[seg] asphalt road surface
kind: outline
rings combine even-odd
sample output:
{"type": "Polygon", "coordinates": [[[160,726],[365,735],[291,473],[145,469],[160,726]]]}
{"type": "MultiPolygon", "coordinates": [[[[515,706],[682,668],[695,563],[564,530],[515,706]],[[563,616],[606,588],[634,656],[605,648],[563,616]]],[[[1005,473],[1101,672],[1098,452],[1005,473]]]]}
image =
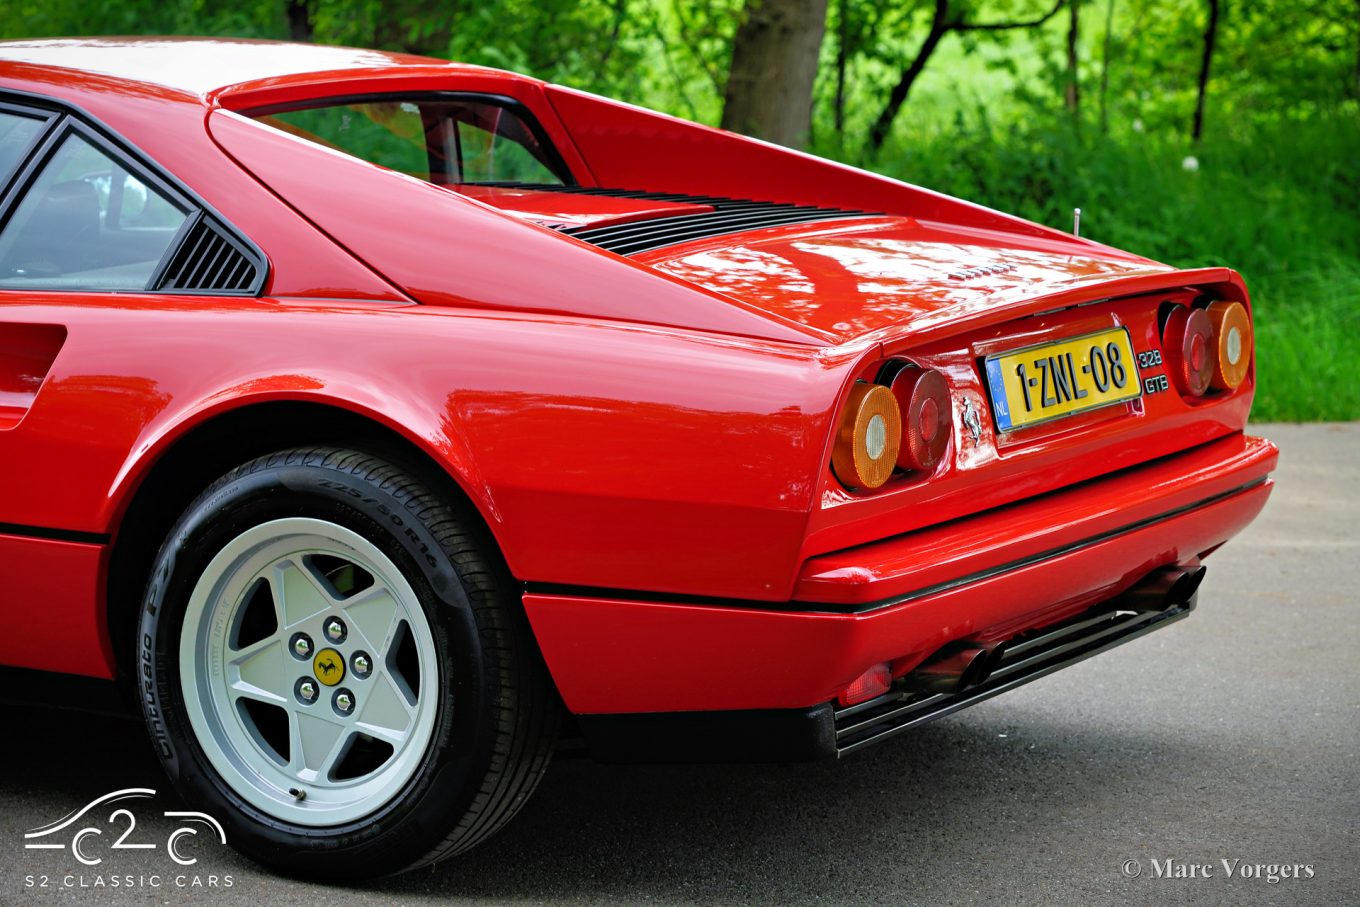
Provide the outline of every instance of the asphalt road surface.
{"type": "MultiPolygon", "coordinates": [[[[0,903],[329,905],[444,902],[605,903],[1097,904],[1101,903],[1360,904],[1360,424],[1256,427],[1284,450],[1275,496],[1257,524],[1211,559],[1199,610],[1186,621],[839,763],[778,767],[609,767],[580,759],[556,761],[534,799],[508,830],[473,854],[436,868],[355,890],[279,879],[199,834],[179,849],[194,866],[174,865],[162,848],[113,851],[102,837],[86,849],[104,862],[84,868],[67,852],[24,850],[21,835],[113,789],[166,786],[137,723],[48,711],[7,708],[0,750],[0,903]]],[[[136,840],[163,842],[175,826],[161,811],[184,808],[165,793],[137,807],[136,840]]]]}

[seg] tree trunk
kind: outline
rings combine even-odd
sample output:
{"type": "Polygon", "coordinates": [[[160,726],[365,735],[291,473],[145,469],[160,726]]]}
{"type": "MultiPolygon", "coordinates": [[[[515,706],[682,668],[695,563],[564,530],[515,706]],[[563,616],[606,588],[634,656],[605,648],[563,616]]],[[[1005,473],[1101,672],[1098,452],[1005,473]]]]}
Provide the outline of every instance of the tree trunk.
{"type": "Polygon", "coordinates": [[[309,0],[287,0],[285,12],[289,28],[290,40],[297,42],[310,42],[313,37],[313,30],[309,6],[309,0]]]}
{"type": "Polygon", "coordinates": [[[908,96],[913,85],[944,36],[951,31],[996,34],[1009,31],[1036,28],[1050,20],[1068,0],[1056,0],[1049,11],[1035,18],[1027,20],[976,23],[950,18],[950,0],[935,0],[935,7],[930,30],[915,58],[894,86],[884,107],[871,129],[868,143],[871,154],[880,150],[895,119],[908,96]]]}
{"type": "Polygon", "coordinates": [[[747,0],[744,18],[735,35],[721,123],[723,128],[793,147],[800,147],[806,142],[811,126],[812,92],[826,20],[827,0],[747,0]]]}
{"type": "Polygon", "coordinates": [[[1079,14],[1080,0],[1069,0],[1069,27],[1067,37],[1067,70],[1064,97],[1066,109],[1075,115],[1079,115],[1080,93],[1078,66],[1079,14]]]}
{"type": "Polygon", "coordinates": [[[1108,133],[1108,97],[1113,18],[1115,0],[1107,0],[1100,83],[1100,128],[1102,133],[1108,133]]]}
{"type": "Polygon", "coordinates": [[[845,89],[849,57],[849,38],[850,32],[848,19],[849,9],[849,0],[838,0],[838,25],[835,93],[833,107],[833,121],[838,140],[843,147],[844,141],[845,89]]]}
{"type": "Polygon", "coordinates": [[[1202,57],[1199,73],[1197,99],[1192,128],[1192,140],[1198,142],[1202,135],[1206,97],[1220,13],[1220,0],[1207,0],[1209,9],[1209,17],[1204,35],[1202,57]]]}
{"type": "Polygon", "coordinates": [[[871,128],[869,139],[869,149],[873,154],[880,150],[895,119],[906,100],[915,81],[949,29],[948,18],[949,0],[936,0],[930,31],[914,59],[893,88],[883,109],[871,128]]]}

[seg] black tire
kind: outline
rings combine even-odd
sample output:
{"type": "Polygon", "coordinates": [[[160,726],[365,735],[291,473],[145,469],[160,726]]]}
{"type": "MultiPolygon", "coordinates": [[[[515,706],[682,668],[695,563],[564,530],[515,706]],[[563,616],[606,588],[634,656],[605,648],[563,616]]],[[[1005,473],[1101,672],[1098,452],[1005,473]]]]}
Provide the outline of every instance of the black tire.
{"type": "Polygon", "coordinates": [[[332,881],[369,878],[419,867],[464,852],[506,825],[534,790],[550,758],[561,710],[524,615],[516,587],[486,533],[407,469],[374,455],[336,448],[299,448],[261,457],[226,474],[195,500],[173,528],[157,557],[140,618],[137,669],[142,707],[153,743],[175,788],[186,801],[223,822],[230,845],[287,874],[332,881]],[[206,565],[232,538],[263,523],[295,516],[326,520],[357,533],[385,553],[415,591],[434,636],[440,686],[433,734],[413,776],[394,797],[359,819],[332,828],[290,824],[247,802],[210,763],[186,713],[179,663],[180,639],[188,599],[206,565]]]}

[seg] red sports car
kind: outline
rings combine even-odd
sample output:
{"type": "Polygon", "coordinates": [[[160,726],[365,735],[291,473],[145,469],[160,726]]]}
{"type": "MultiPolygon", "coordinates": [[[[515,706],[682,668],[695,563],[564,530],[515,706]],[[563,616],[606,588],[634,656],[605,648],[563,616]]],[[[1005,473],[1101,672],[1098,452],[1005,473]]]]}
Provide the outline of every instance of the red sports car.
{"type": "Polygon", "coordinates": [[[156,749],[182,798],[221,820],[235,846],[287,871],[336,879],[395,872],[463,852],[505,824],[537,784],[564,725],[605,760],[800,759],[847,754],[1178,620],[1193,609],[1205,559],[1265,505],[1277,449],[1244,433],[1254,386],[1252,321],[1244,282],[1229,268],[1182,270],[887,178],[508,72],[364,50],[235,41],[106,39],[0,43],[0,573],[0,662],[11,675],[66,674],[118,683],[139,703],[156,749]]]}

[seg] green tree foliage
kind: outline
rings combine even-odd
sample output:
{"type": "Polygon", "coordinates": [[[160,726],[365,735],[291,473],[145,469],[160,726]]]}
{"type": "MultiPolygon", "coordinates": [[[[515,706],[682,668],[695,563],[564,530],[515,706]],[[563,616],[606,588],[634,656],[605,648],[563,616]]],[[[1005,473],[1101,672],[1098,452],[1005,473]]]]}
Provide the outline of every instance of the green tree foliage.
{"type": "Polygon", "coordinates": [[[638,61],[641,49],[637,34],[640,23],[630,7],[638,0],[506,0],[491,4],[461,0],[433,5],[423,0],[311,0],[314,39],[319,41],[410,52],[511,69],[598,90],[626,81],[638,61]]]}
{"type": "Polygon", "coordinates": [[[120,0],[92,3],[87,0],[4,0],[0,5],[0,33],[6,38],[52,36],[167,34],[235,35],[245,37],[282,37],[286,35],[283,0],[240,0],[236,2],[221,0],[120,0]]]}
{"type": "MultiPolygon", "coordinates": [[[[461,0],[432,4],[425,0],[105,0],[0,0],[0,34],[7,38],[105,34],[193,34],[288,38],[302,20],[312,40],[426,54],[515,69],[541,77],[669,109],[716,123],[743,0],[461,0]]],[[[1068,13],[1045,18],[1056,7],[1050,0],[831,0],[816,94],[816,132],[847,154],[862,146],[895,83],[920,52],[937,17],[945,28],[938,58],[925,60],[923,78],[935,77],[962,58],[983,60],[988,100],[1027,122],[1061,108],[1066,84],[1068,13]],[[1042,28],[1001,28],[1043,19],[1042,28]]],[[[1209,116],[1221,123],[1306,116],[1333,110],[1360,95],[1360,4],[1353,0],[1224,0],[1208,101],[1209,116]]],[[[1187,130],[1194,105],[1206,11],[1206,0],[1070,0],[1081,12],[1079,90],[1081,97],[1106,102],[1110,122],[1157,132],[1187,130]],[[1108,57],[1108,83],[1102,90],[1101,75],[1108,57]]],[[[907,134],[920,111],[908,100],[907,134]]],[[[1085,104],[1089,118],[1099,107],[1085,104]]]]}

